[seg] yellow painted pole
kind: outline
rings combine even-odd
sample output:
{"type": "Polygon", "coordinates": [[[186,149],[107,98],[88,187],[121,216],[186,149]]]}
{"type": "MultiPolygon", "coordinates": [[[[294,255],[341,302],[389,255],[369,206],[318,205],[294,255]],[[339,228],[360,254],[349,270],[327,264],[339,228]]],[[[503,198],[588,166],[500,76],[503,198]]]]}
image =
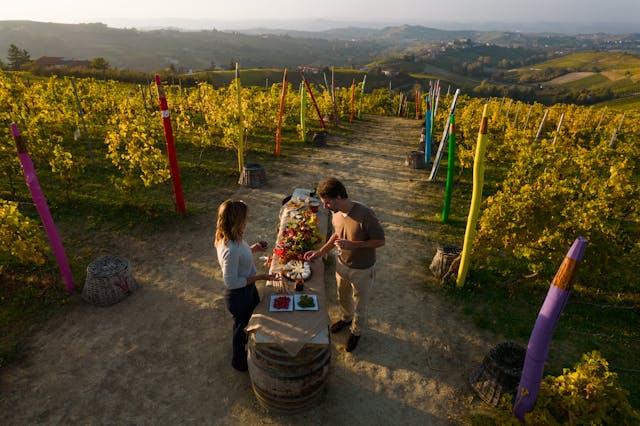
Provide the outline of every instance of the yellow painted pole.
{"type": "Polygon", "coordinates": [[[472,247],[472,243],[479,214],[482,197],[482,192],[484,181],[484,161],[487,139],[488,118],[487,116],[488,104],[485,104],[483,111],[480,128],[477,140],[477,144],[474,162],[473,179],[473,186],[471,204],[466,227],[463,249],[461,255],[461,260],[456,283],[457,287],[462,287],[465,283],[470,261],[470,254],[472,247]]]}

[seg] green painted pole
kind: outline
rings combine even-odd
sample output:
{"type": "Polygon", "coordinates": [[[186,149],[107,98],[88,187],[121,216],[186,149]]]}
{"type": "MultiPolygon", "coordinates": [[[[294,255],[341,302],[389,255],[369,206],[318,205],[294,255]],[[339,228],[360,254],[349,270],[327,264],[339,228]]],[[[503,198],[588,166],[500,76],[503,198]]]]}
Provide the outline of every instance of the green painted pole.
{"type": "Polygon", "coordinates": [[[487,141],[487,134],[488,120],[487,113],[489,104],[485,104],[483,111],[481,124],[477,140],[476,155],[475,153],[473,176],[473,186],[471,204],[466,227],[463,249],[461,255],[461,260],[456,283],[457,287],[463,287],[465,283],[470,261],[470,254],[472,247],[472,243],[475,233],[475,229],[479,215],[482,198],[482,192],[484,181],[484,160],[487,141]]]}
{"type": "Polygon", "coordinates": [[[447,162],[447,176],[443,209],[442,214],[442,222],[447,224],[450,208],[450,203],[454,181],[455,167],[454,168],[455,160],[455,142],[454,119],[454,114],[450,114],[449,126],[448,164],[447,162]]]}

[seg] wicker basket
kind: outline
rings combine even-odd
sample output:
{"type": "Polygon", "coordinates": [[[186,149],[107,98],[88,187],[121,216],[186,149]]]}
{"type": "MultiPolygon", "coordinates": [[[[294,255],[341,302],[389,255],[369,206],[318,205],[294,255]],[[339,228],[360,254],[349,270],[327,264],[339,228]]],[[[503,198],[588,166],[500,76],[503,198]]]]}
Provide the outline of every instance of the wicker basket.
{"type": "Polygon", "coordinates": [[[448,245],[439,245],[429,268],[436,278],[443,279],[452,274],[457,274],[458,265],[455,261],[460,255],[462,248],[458,246],[448,245]]]}
{"type": "Polygon", "coordinates": [[[87,268],[87,274],[84,287],[82,291],[82,298],[89,303],[98,306],[107,306],[112,305],[122,300],[137,289],[137,284],[131,272],[129,261],[123,257],[117,256],[101,256],[93,262],[87,268]]]}
{"type": "Polygon", "coordinates": [[[497,406],[501,398],[505,394],[511,394],[515,399],[515,394],[517,390],[521,375],[526,353],[526,349],[514,342],[504,342],[495,346],[484,359],[482,365],[469,377],[469,383],[483,401],[493,406],[497,406]]]}

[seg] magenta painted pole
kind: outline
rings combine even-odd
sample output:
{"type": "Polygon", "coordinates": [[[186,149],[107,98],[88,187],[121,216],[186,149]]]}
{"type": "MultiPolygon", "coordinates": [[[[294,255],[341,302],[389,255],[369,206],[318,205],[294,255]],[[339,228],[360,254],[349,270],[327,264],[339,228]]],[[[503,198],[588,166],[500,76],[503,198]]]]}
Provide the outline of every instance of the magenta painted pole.
{"type": "Polygon", "coordinates": [[[66,291],[71,292],[75,289],[75,286],[70,268],[61,240],[42,191],[31,159],[16,123],[11,123],[10,127],[17,147],[19,159],[21,163],[26,182],[35,205],[42,221],[53,251],[59,266],[66,291]]]}
{"type": "Polygon", "coordinates": [[[159,75],[155,74],[155,81],[157,88],[160,108],[162,116],[167,152],[170,164],[170,171],[173,183],[175,197],[177,210],[181,213],[185,213],[186,209],[183,195],[180,177],[175,147],[172,127],[168,105],[163,87],[159,75]]]}
{"type": "Polygon", "coordinates": [[[582,260],[587,242],[586,238],[578,237],[570,248],[552,282],[531,334],[526,353],[525,360],[514,406],[513,413],[519,420],[524,421],[525,414],[533,409],[536,401],[551,340],[560,316],[568,299],[577,274],[578,263],[582,260]]]}

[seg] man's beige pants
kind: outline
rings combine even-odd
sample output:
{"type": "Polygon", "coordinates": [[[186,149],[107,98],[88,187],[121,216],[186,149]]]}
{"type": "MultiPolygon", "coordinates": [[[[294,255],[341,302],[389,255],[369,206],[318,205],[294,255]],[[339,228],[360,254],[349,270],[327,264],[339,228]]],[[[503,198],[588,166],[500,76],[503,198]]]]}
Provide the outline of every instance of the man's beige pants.
{"type": "Polygon", "coordinates": [[[341,320],[348,321],[352,320],[351,329],[352,334],[360,336],[367,324],[367,312],[368,304],[375,276],[375,265],[366,269],[358,269],[350,268],[339,261],[336,262],[336,270],[337,292],[341,313],[341,320]]]}

